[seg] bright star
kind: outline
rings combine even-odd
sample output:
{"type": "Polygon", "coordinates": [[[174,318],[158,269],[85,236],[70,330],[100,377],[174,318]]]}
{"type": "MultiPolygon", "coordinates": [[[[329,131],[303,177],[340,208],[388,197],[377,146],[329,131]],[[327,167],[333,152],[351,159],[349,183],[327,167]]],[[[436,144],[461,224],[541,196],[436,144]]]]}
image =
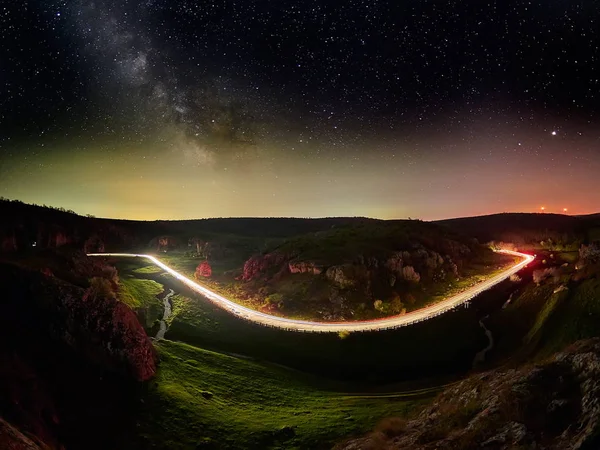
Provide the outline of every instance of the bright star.
{"type": "Polygon", "coordinates": [[[554,136],[558,135],[557,134],[557,131],[552,131],[551,135],[552,134],[554,136]]]}

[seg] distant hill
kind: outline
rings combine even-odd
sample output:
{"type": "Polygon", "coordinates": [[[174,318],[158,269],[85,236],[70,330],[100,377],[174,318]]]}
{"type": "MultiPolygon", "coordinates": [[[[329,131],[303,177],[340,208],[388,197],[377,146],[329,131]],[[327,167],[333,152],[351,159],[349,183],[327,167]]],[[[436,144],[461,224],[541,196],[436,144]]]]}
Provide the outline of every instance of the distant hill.
{"type": "MultiPolygon", "coordinates": [[[[170,238],[170,246],[187,246],[190,239],[196,238],[209,240],[215,236],[234,236],[252,239],[285,239],[296,236],[330,230],[340,226],[385,223],[404,223],[400,220],[379,220],[360,217],[309,218],[213,218],[209,219],[160,221],[141,221],[98,218],[78,215],[74,212],[63,209],[29,204],[14,200],[0,199],[0,252],[28,248],[33,245],[52,248],[64,245],[71,245],[88,250],[115,250],[152,248],[156,243],[156,239],[162,236],[170,238]]],[[[503,213],[485,216],[450,219],[435,222],[463,235],[477,238],[481,243],[496,240],[527,244],[550,238],[567,242],[583,242],[600,239],[600,213],[583,216],[570,216],[554,214],[503,213]]]]}
{"type": "Polygon", "coordinates": [[[345,224],[371,222],[376,222],[375,219],[359,218],[332,218],[314,219],[292,218],[221,218],[173,221],[140,221],[98,218],[78,215],[74,212],[59,208],[27,204],[19,201],[0,200],[0,251],[23,250],[35,246],[43,248],[52,248],[69,245],[89,251],[112,251],[153,248],[157,246],[157,238],[166,237],[170,246],[187,247],[189,239],[196,238],[210,241],[216,235],[222,236],[229,235],[251,238],[285,238],[297,235],[325,230],[345,224]]]}
{"type": "Polygon", "coordinates": [[[575,249],[582,243],[598,239],[598,230],[600,230],[600,214],[596,214],[584,216],[571,216],[555,214],[525,213],[503,213],[484,216],[443,220],[436,222],[454,230],[476,238],[481,242],[498,241],[510,242],[521,246],[536,246],[543,241],[552,240],[553,244],[557,244],[575,249]]]}

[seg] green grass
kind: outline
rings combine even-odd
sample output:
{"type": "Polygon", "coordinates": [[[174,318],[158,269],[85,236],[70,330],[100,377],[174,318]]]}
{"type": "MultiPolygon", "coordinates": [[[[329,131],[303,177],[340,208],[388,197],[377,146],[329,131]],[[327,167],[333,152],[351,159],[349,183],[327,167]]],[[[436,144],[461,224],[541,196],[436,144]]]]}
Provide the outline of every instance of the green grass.
{"type": "Polygon", "coordinates": [[[120,269],[119,274],[119,289],[117,295],[120,301],[126,304],[136,312],[141,323],[148,332],[152,331],[156,325],[156,321],[163,317],[164,306],[161,300],[157,296],[162,293],[164,289],[163,285],[153,280],[138,278],[127,272],[120,269]]]}
{"type": "Polygon", "coordinates": [[[142,267],[132,270],[137,274],[152,274],[161,273],[162,269],[154,265],[150,265],[148,266],[142,267]]]}
{"type": "Polygon", "coordinates": [[[537,314],[535,322],[525,337],[525,342],[530,343],[541,331],[543,327],[557,308],[560,303],[568,296],[568,290],[564,290],[559,292],[553,292],[543,306],[540,312],[537,314]]]}
{"type": "Polygon", "coordinates": [[[569,289],[568,296],[558,306],[545,327],[540,350],[542,356],[561,350],[566,346],[578,340],[593,337],[600,335],[600,280],[597,276],[582,281],[569,289]]]}
{"type": "Polygon", "coordinates": [[[294,371],[196,348],[185,344],[162,340],[157,346],[161,361],[157,375],[144,399],[143,417],[136,433],[143,441],[150,442],[157,448],[182,449],[207,448],[306,449],[330,448],[333,443],[350,435],[366,432],[380,419],[392,415],[401,417],[425,401],[421,397],[413,398],[410,393],[404,397],[365,398],[333,392],[316,378],[294,371]]]}
{"type": "Polygon", "coordinates": [[[161,293],[164,289],[162,285],[153,280],[141,279],[126,275],[121,277],[119,281],[119,300],[126,304],[133,309],[136,309],[149,306],[158,303],[160,306],[162,303],[158,300],[157,295],[161,293]]]}

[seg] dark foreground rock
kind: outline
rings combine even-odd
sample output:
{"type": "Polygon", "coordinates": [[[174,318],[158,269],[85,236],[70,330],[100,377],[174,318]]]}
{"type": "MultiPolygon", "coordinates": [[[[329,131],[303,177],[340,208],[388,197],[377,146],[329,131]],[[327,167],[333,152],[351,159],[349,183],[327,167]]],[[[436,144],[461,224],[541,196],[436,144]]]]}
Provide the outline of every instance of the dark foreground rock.
{"type": "Polygon", "coordinates": [[[412,449],[472,449],[476,448],[500,450],[517,448],[558,450],[591,449],[600,448],[600,338],[577,343],[544,364],[512,370],[500,370],[475,375],[448,389],[438,397],[434,403],[411,420],[391,419],[384,421],[368,436],[348,441],[335,447],[339,450],[412,449]]]}
{"type": "Polygon", "coordinates": [[[6,450],[45,450],[49,448],[43,444],[36,443],[33,440],[26,436],[18,429],[1,418],[0,419],[0,448],[6,450]]]}
{"type": "Polygon", "coordinates": [[[132,432],[137,410],[142,406],[139,399],[146,385],[139,382],[149,380],[156,372],[157,356],[151,342],[133,311],[116,299],[110,288],[114,274],[95,264],[87,264],[79,258],[76,268],[58,256],[51,258],[44,254],[44,260],[53,270],[28,269],[16,264],[0,263],[0,371],[0,449],[94,449],[117,448],[119,436],[132,432]],[[93,280],[89,286],[72,284],[87,279],[93,280]],[[105,289],[93,289],[96,284],[105,289]]]}
{"type": "Polygon", "coordinates": [[[157,357],[151,342],[133,311],[115,298],[102,296],[59,279],[51,275],[22,269],[12,265],[0,265],[0,285],[5,287],[5,295],[1,304],[10,311],[12,316],[17,320],[25,322],[29,326],[35,325],[47,331],[50,336],[68,345],[85,358],[105,367],[131,376],[139,381],[145,381],[152,377],[156,370],[157,357]]]}

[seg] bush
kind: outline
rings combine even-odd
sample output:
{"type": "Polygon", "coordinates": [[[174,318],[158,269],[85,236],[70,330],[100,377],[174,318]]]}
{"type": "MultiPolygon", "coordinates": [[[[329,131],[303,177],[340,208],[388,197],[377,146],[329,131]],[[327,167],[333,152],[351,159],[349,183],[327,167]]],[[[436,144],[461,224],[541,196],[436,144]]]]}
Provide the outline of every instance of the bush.
{"type": "Polygon", "coordinates": [[[338,333],[338,337],[343,340],[349,337],[350,335],[350,331],[346,330],[343,330],[338,333]]]}
{"type": "Polygon", "coordinates": [[[542,282],[548,278],[552,277],[554,282],[557,282],[559,279],[559,270],[556,268],[546,268],[548,269],[536,270],[533,273],[533,281],[539,286],[542,282]]]}
{"type": "Polygon", "coordinates": [[[100,298],[116,298],[116,295],[112,287],[111,283],[108,279],[101,277],[95,277],[90,280],[90,286],[86,292],[86,296],[93,299],[100,298]]]}
{"type": "Polygon", "coordinates": [[[389,438],[391,438],[399,436],[405,432],[407,424],[406,419],[395,417],[390,417],[382,420],[375,426],[375,431],[383,434],[389,438]]]}

